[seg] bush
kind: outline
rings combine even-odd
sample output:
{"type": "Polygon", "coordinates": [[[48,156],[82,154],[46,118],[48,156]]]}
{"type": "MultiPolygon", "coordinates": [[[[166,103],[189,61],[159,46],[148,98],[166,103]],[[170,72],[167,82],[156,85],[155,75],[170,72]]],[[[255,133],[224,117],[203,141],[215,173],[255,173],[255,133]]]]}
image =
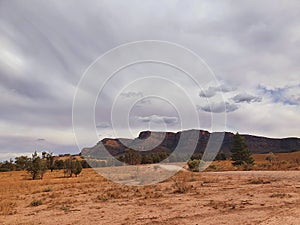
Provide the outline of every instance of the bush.
{"type": "Polygon", "coordinates": [[[217,166],[212,164],[210,165],[209,165],[207,169],[210,170],[217,170],[217,166]]]}
{"type": "Polygon", "coordinates": [[[7,172],[12,171],[8,168],[0,168],[0,172],[7,172]]]}
{"type": "Polygon", "coordinates": [[[30,206],[35,207],[41,205],[42,205],[42,201],[40,200],[33,200],[30,204],[30,206]]]}
{"type": "Polygon", "coordinates": [[[226,160],[227,158],[225,153],[221,152],[219,153],[218,153],[215,159],[215,160],[220,161],[226,160]]]}
{"type": "Polygon", "coordinates": [[[82,160],[81,162],[82,168],[91,168],[87,161],[86,160],[82,160]]]}
{"type": "Polygon", "coordinates": [[[188,165],[189,169],[193,172],[199,172],[199,170],[200,160],[196,159],[192,160],[190,160],[188,161],[188,165]]]}
{"type": "Polygon", "coordinates": [[[64,161],[62,160],[55,160],[54,163],[54,168],[59,170],[64,169],[64,161]]]}
{"type": "Polygon", "coordinates": [[[47,187],[42,190],[44,192],[51,192],[52,191],[51,187],[47,187]]]}
{"type": "Polygon", "coordinates": [[[47,168],[46,162],[37,155],[37,152],[35,152],[32,154],[32,158],[30,158],[27,168],[26,168],[29,174],[30,173],[31,175],[33,180],[38,179],[42,179],[45,172],[46,172],[47,168]]]}
{"type": "Polygon", "coordinates": [[[7,160],[0,164],[0,171],[3,172],[13,171],[16,170],[16,165],[14,164],[12,159],[11,158],[8,162],[7,160]]]}
{"type": "Polygon", "coordinates": [[[174,178],[172,179],[174,183],[173,186],[175,188],[174,193],[177,193],[182,194],[187,192],[191,190],[192,186],[188,184],[187,183],[186,179],[184,178],[182,179],[174,178]]]}
{"type": "Polygon", "coordinates": [[[19,170],[25,170],[27,168],[30,161],[30,159],[26,156],[20,156],[15,158],[16,169],[19,170]]]}
{"type": "Polygon", "coordinates": [[[198,160],[201,160],[203,155],[204,154],[200,153],[198,154],[194,154],[191,156],[191,160],[196,160],[194,159],[198,160]]]}

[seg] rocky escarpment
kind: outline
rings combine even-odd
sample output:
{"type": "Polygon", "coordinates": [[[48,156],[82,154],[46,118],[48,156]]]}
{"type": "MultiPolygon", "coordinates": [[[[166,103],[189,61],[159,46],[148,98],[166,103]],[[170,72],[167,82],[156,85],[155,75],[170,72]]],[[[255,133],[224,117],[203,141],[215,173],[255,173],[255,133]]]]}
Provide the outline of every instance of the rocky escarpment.
{"type": "MultiPolygon", "coordinates": [[[[175,133],[171,132],[162,132],[142,131],[136,139],[121,139],[123,138],[116,139],[106,138],[97,143],[94,147],[82,149],[82,154],[86,156],[92,155],[100,157],[117,156],[124,154],[125,149],[130,148],[141,151],[142,154],[146,154],[156,152],[163,152],[170,153],[174,151],[180,140],[180,149],[177,150],[182,153],[194,150],[194,153],[203,153],[207,146],[209,140],[212,134],[204,130],[188,130],[175,133]],[[198,139],[196,145],[194,139],[198,139]]],[[[300,150],[300,138],[285,138],[279,139],[255,136],[251,135],[240,135],[243,136],[251,152],[255,154],[259,154],[272,152],[274,153],[291,152],[300,150]]],[[[229,154],[233,141],[234,134],[226,131],[224,137],[221,147],[219,151],[225,153],[229,154]]]]}

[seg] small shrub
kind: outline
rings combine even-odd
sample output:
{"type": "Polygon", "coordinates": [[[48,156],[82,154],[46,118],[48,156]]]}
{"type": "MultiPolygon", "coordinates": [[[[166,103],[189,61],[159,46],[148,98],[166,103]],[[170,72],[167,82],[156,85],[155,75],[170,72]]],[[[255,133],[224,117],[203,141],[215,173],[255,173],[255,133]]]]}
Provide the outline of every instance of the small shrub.
{"type": "Polygon", "coordinates": [[[240,168],[245,171],[248,171],[253,169],[253,164],[242,164],[241,166],[240,164],[240,168]]]}
{"type": "Polygon", "coordinates": [[[190,160],[188,161],[188,165],[189,169],[193,172],[199,172],[199,170],[200,160],[196,159],[192,160],[190,160]]]}
{"type": "Polygon", "coordinates": [[[204,206],[211,207],[214,209],[221,209],[219,208],[223,209],[221,208],[225,209],[227,208],[228,209],[236,209],[237,204],[228,202],[226,201],[222,201],[210,200],[210,202],[204,206]]]}
{"type": "Polygon", "coordinates": [[[252,179],[248,181],[250,182],[247,183],[252,184],[268,184],[272,182],[265,180],[264,180],[260,178],[256,179],[252,179]]]}
{"type": "Polygon", "coordinates": [[[300,158],[295,158],[294,160],[295,164],[300,165],[300,158]]]}
{"type": "Polygon", "coordinates": [[[174,183],[173,187],[175,188],[174,193],[178,193],[182,194],[187,192],[191,190],[191,185],[188,185],[185,179],[171,179],[175,182],[174,183]]]}
{"type": "Polygon", "coordinates": [[[269,169],[273,166],[272,165],[271,163],[259,163],[261,164],[257,164],[258,168],[265,169],[269,169]]]}
{"type": "Polygon", "coordinates": [[[42,205],[42,201],[40,200],[33,200],[30,204],[30,206],[35,207],[41,205],[42,205]]]}
{"type": "Polygon", "coordinates": [[[280,198],[289,197],[287,198],[293,197],[291,195],[283,193],[273,193],[273,194],[269,196],[272,198],[280,198]]]}
{"type": "Polygon", "coordinates": [[[266,157],[265,160],[270,161],[268,162],[273,163],[277,161],[278,159],[278,158],[274,153],[270,152],[266,157]]]}
{"type": "Polygon", "coordinates": [[[95,198],[98,200],[103,201],[107,201],[108,200],[108,196],[106,195],[99,195],[95,198]]]}
{"type": "Polygon", "coordinates": [[[51,187],[47,187],[42,190],[44,192],[51,192],[52,191],[51,187]]]}
{"type": "Polygon", "coordinates": [[[69,206],[63,205],[60,209],[64,211],[65,212],[69,212],[70,211],[70,207],[69,206]]]}
{"type": "Polygon", "coordinates": [[[209,165],[207,169],[210,170],[217,170],[217,166],[212,164],[210,165],[209,165]]]}

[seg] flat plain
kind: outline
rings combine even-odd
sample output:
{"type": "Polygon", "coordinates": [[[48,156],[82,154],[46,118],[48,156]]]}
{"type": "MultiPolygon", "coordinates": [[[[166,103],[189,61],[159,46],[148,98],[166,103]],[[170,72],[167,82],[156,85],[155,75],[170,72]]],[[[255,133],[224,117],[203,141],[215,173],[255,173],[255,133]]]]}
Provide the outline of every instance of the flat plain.
{"type": "Polygon", "coordinates": [[[197,173],[186,171],[181,171],[167,180],[153,185],[145,186],[127,186],[114,183],[104,178],[91,169],[85,169],[78,177],[68,178],[63,178],[63,171],[47,172],[43,180],[30,180],[28,174],[24,171],[0,173],[0,224],[6,225],[11,224],[25,225],[38,224],[125,224],[240,224],[300,224],[300,172],[297,168],[293,170],[263,171],[209,171],[197,173]]]}

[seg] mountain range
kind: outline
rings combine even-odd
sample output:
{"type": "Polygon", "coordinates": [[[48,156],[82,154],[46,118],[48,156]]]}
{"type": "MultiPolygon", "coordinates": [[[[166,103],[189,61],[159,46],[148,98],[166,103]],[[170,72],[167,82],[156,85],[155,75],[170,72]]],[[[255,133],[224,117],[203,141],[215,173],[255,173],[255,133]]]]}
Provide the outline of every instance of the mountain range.
{"type": "MultiPolygon", "coordinates": [[[[211,135],[214,135],[218,133],[213,133],[203,130],[188,130],[184,131],[180,131],[175,133],[171,132],[142,131],[137,138],[132,139],[118,138],[106,138],[100,141],[94,146],[90,148],[83,148],[81,154],[84,156],[90,156],[99,158],[112,156],[117,157],[124,154],[126,149],[131,148],[139,151],[143,154],[149,154],[157,152],[165,152],[169,154],[173,152],[175,149],[182,153],[193,151],[194,154],[203,153],[208,145],[211,135]],[[180,149],[175,147],[180,146],[180,149]]],[[[272,152],[275,153],[286,153],[300,150],[300,138],[293,137],[287,138],[270,138],[245,134],[241,134],[245,141],[250,151],[254,154],[260,154],[272,152]]],[[[220,147],[219,151],[229,156],[234,134],[230,132],[225,132],[223,141],[220,147]]],[[[215,139],[210,141],[214,144],[215,139]]]]}

